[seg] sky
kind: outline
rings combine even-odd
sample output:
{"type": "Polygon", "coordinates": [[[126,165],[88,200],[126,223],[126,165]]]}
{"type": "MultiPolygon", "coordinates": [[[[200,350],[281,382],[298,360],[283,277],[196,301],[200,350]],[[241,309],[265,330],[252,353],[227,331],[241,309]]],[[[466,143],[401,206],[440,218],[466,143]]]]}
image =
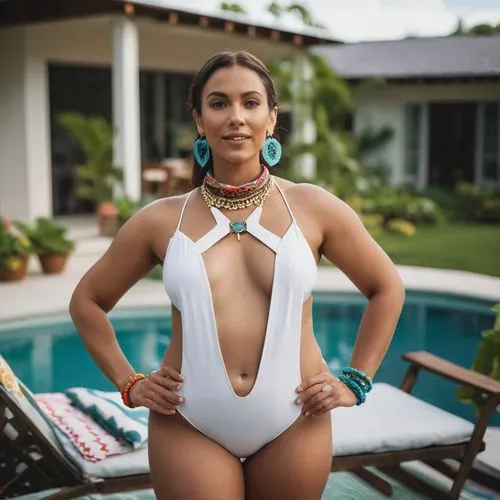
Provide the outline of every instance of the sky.
{"type": "MultiPolygon", "coordinates": [[[[458,18],[462,17],[466,26],[481,22],[500,23],[500,0],[302,0],[302,4],[308,7],[314,18],[325,24],[332,35],[340,40],[347,42],[403,38],[407,36],[436,36],[447,35],[455,28],[458,18]]],[[[246,8],[252,20],[270,20],[264,9],[270,0],[234,0],[246,8]]],[[[220,4],[220,0],[183,0],[181,5],[216,12],[220,4]]],[[[282,20],[283,24],[291,28],[299,26],[293,17],[287,17],[282,20]]],[[[288,5],[290,0],[280,2],[288,5]]]]}

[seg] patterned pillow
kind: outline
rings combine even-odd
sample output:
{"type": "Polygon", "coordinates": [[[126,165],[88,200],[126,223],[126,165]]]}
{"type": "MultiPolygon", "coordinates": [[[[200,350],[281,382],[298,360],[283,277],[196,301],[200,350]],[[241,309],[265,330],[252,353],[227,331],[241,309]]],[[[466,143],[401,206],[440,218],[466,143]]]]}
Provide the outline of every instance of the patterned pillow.
{"type": "Polygon", "coordinates": [[[4,359],[0,354],[0,383],[9,394],[14,397],[18,399],[24,398],[23,393],[17,379],[8,363],[4,359]]]}
{"type": "Polygon", "coordinates": [[[13,371],[5,359],[0,354],[0,384],[11,398],[35,424],[57,449],[59,442],[55,438],[53,431],[54,427],[64,434],[86,461],[95,462],[111,456],[130,452],[132,447],[115,438],[104,429],[90,417],[71,405],[71,401],[63,393],[41,394],[35,395],[17,379],[13,371]]]}
{"type": "Polygon", "coordinates": [[[89,416],[78,409],[71,405],[71,400],[61,393],[49,393],[45,394],[38,394],[34,397],[41,409],[47,414],[50,419],[68,438],[84,459],[90,462],[96,462],[112,456],[130,452],[132,447],[115,438],[104,429],[89,416]]]}
{"type": "Polygon", "coordinates": [[[65,391],[65,395],[71,400],[73,405],[85,413],[97,422],[111,434],[117,438],[122,440],[131,445],[136,449],[141,447],[146,444],[148,437],[148,427],[149,409],[141,407],[132,409],[127,407],[122,403],[120,394],[117,392],[110,392],[84,388],[80,387],[74,387],[65,391]]]}

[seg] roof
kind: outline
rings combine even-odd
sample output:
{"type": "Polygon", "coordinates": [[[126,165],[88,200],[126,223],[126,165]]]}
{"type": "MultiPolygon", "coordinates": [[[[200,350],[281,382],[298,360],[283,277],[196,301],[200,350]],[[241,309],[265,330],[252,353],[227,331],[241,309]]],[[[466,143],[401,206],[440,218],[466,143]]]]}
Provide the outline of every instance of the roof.
{"type": "Polygon", "coordinates": [[[186,19],[190,16],[197,19],[202,18],[210,20],[216,25],[218,21],[234,23],[235,27],[234,31],[238,32],[238,27],[243,28],[242,34],[246,34],[246,28],[250,26],[269,31],[274,31],[286,35],[298,35],[302,37],[307,45],[315,44],[334,43],[341,43],[328,30],[296,24],[286,24],[279,20],[271,19],[266,19],[262,16],[253,16],[247,13],[244,14],[221,10],[208,9],[200,7],[185,7],[180,0],[113,0],[116,1],[146,7],[166,10],[180,14],[186,19]]]}
{"type": "Polygon", "coordinates": [[[141,16],[149,16],[170,24],[199,27],[203,29],[222,30],[227,32],[288,43],[300,46],[308,46],[321,44],[338,43],[327,30],[298,26],[287,26],[279,22],[269,22],[259,19],[254,20],[247,14],[243,15],[231,12],[189,8],[183,6],[181,0],[42,0],[35,1],[31,0],[0,0],[0,26],[15,25],[75,18],[88,16],[122,14],[141,16]]]}
{"type": "Polygon", "coordinates": [[[409,38],[404,40],[367,42],[332,46],[320,46],[313,49],[314,53],[322,56],[339,75],[349,80],[356,80],[370,78],[382,78],[399,80],[428,79],[495,78],[500,76],[500,35],[492,36],[462,36],[427,38],[409,38]]]}

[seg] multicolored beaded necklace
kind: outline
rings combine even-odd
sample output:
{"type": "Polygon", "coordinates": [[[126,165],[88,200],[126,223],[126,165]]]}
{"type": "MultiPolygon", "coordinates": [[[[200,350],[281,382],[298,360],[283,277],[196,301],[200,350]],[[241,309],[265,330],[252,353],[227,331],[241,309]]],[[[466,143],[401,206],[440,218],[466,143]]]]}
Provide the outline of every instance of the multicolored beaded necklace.
{"type": "Polygon", "coordinates": [[[257,179],[238,186],[223,183],[219,181],[209,172],[205,176],[203,184],[209,189],[212,194],[225,198],[235,198],[242,197],[264,186],[270,176],[268,168],[263,165],[261,173],[257,179]]]}
{"type": "MultiPolygon", "coordinates": [[[[200,188],[201,194],[209,207],[223,208],[230,210],[238,210],[255,205],[261,207],[271,192],[274,186],[274,181],[267,168],[263,165],[263,170],[257,179],[241,185],[237,186],[221,183],[208,172],[200,188]]],[[[247,231],[246,221],[237,220],[229,222],[230,231],[236,234],[240,241],[240,234],[247,231]]]]}

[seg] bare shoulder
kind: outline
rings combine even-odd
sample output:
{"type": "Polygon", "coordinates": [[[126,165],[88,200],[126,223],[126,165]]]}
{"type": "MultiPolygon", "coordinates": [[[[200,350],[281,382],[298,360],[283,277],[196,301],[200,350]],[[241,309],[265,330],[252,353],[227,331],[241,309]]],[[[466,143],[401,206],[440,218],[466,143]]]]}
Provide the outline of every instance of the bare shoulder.
{"type": "Polygon", "coordinates": [[[160,223],[165,230],[172,226],[176,226],[179,217],[183,206],[185,202],[191,193],[190,192],[185,194],[177,196],[173,196],[156,200],[148,204],[135,214],[131,221],[135,221],[135,224],[147,224],[148,227],[155,228],[160,223]]]}
{"type": "Polygon", "coordinates": [[[328,225],[340,223],[359,218],[354,210],[346,203],[338,197],[333,194],[322,187],[311,183],[296,183],[280,178],[277,182],[291,204],[302,212],[305,212],[319,221],[323,220],[328,221],[328,225]]]}
{"type": "Polygon", "coordinates": [[[163,249],[166,248],[166,243],[175,231],[178,219],[184,203],[189,194],[159,199],[148,204],[142,208],[136,213],[123,225],[114,239],[110,249],[121,254],[129,252],[131,248],[137,248],[141,247],[150,251],[160,260],[163,256],[163,249]]]}

